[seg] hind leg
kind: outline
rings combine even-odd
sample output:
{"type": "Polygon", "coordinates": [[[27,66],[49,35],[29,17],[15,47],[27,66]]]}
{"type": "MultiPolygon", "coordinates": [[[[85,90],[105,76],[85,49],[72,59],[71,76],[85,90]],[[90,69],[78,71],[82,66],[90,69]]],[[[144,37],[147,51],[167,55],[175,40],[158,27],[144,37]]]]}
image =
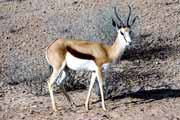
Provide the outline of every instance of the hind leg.
{"type": "Polygon", "coordinates": [[[53,93],[53,85],[55,82],[58,76],[64,68],[65,64],[65,63],[61,65],[58,65],[61,67],[53,67],[53,71],[52,75],[51,75],[49,80],[48,83],[48,87],[51,99],[52,105],[52,107],[54,111],[57,111],[57,108],[56,107],[54,98],[53,93]]]}
{"type": "Polygon", "coordinates": [[[63,86],[62,84],[61,89],[63,93],[67,99],[71,106],[71,107],[75,108],[76,106],[72,99],[67,93],[64,87],[64,84],[63,86]]]}
{"type": "Polygon", "coordinates": [[[51,99],[52,105],[52,109],[55,111],[57,111],[57,108],[56,107],[54,98],[53,93],[53,85],[58,75],[59,74],[57,70],[53,70],[53,72],[48,82],[48,87],[51,99]]]}
{"type": "Polygon", "coordinates": [[[75,107],[75,105],[71,98],[67,93],[64,87],[64,83],[66,76],[67,78],[65,70],[63,70],[62,73],[58,79],[56,83],[61,86],[60,87],[60,88],[67,99],[68,101],[71,105],[71,106],[75,107]]]}

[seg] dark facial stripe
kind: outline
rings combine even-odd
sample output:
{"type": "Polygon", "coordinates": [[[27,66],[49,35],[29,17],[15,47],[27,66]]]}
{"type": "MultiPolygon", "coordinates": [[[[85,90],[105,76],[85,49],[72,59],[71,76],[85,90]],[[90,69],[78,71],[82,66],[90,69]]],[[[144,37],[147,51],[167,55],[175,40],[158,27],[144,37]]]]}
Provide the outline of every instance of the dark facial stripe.
{"type": "Polygon", "coordinates": [[[94,56],[93,56],[89,54],[85,54],[75,50],[72,48],[68,46],[67,47],[67,51],[69,52],[75,57],[82,59],[91,60],[95,60],[94,56]]]}
{"type": "Polygon", "coordinates": [[[123,36],[125,40],[127,44],[128,42],[126,39],[124,35],[123,36]]]}

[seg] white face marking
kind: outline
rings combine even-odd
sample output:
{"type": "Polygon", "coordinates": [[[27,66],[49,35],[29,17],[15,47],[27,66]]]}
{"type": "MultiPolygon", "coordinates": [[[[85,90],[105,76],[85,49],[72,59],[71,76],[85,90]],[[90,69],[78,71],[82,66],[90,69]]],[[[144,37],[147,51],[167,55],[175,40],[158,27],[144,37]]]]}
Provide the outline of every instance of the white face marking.
{"type": "Polygon", "coordinates": [[[131,37],[130,37],[128,28],[122,28],[118,30],[118,37],[122,42],[122,44],[124,44],[128,46],[131,42],[131,37]]]}

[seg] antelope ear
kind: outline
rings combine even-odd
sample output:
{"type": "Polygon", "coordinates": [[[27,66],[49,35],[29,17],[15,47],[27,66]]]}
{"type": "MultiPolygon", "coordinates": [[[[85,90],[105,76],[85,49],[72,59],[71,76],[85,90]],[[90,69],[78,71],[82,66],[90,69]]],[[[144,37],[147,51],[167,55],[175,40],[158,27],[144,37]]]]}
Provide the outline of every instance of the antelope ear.
{"type": "Polygon", "coordinates": [[[112,24],[116,29],[117,31],[119,28],[119,27],[117,23],[115,22],[113,18],[112,19],[112,24]]]}
{"type": "Polygon", "coordinates": [[[113,18],[112,19],[112,25],[115,27],[117,27],[117,25],[113,18]]]}

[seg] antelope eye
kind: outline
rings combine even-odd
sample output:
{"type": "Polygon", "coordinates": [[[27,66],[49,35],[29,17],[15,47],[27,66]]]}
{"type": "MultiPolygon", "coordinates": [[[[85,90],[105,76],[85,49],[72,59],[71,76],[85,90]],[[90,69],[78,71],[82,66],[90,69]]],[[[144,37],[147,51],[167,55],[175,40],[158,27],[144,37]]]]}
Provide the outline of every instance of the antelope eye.
{"type": "Polygon", "coordinates": [[[121,35],[125,36],[124,35],[124,33],[120,31],[121,35]]]}

